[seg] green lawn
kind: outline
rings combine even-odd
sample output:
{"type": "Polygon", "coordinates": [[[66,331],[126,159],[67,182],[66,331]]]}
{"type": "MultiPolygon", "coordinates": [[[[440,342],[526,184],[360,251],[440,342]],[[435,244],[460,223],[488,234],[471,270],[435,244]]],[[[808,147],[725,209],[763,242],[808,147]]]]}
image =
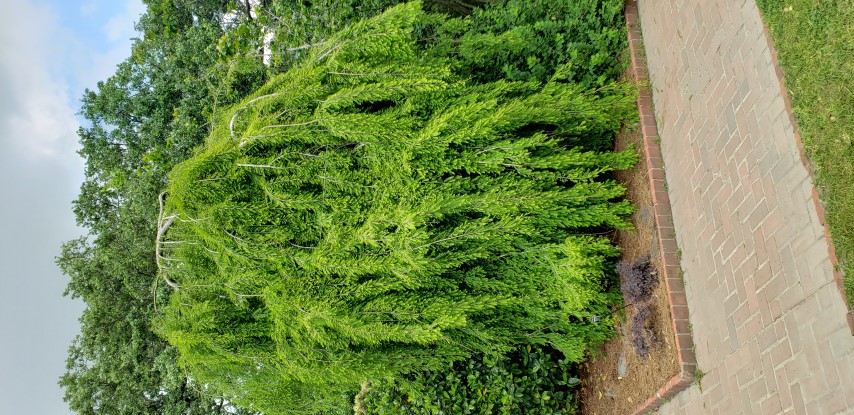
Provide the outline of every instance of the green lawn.
{"type": "Polygon", "coordinates": [[[798,125],[807,153],[817,172],[817,182],[826,211],[831,234],[845,279],[848,303],[854,305],[854,108],[854,0],[757,0],[758,4],[768,25],[777,50],[798,125]]]}

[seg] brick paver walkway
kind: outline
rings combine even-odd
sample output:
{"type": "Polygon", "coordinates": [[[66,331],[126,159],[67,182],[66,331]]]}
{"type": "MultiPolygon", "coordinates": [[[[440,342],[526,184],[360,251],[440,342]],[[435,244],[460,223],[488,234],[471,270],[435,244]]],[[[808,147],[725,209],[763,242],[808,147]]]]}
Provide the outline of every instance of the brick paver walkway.
{"type": "Polygon", "coordinates": [[[800,159],[792,124],[786,109],[758,9],[753,0],[640,0],[639,9],[677,236],[682,255],[687,294],[699,368],[705,373],[700,383],[679,394],[658,411],[663,414],[854,414],[854,339],[845,320],[846,307],[835,284],[822,224],[811,198],[814,186],[800,159]]]}

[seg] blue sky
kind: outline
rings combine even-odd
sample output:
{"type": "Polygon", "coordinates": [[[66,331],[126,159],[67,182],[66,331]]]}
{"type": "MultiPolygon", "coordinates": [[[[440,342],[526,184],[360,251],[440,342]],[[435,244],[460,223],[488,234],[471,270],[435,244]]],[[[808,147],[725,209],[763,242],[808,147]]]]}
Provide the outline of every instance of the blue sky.
{"type": "Polygon", "coordinates": [[[76,227],[70,203],[76,197],[83,175],[83,162],[75,152],[78,148],[76,130],[81,121],[76,115],[82,93],[113,73],[115,66],[130,54],[130,38],[137,36],[132,26],[144,9],[140,0],[16,0],[4,2],[0,20],[0,334],[0,398],[4,413],[28,415],[69,414],[56,381],[64,370],[66,352],[71,340],[79,331],[78,319],[83,305],[62,296],[66,281],[54,264],[61,242],[80,236],[85,231],[76,227]]]}

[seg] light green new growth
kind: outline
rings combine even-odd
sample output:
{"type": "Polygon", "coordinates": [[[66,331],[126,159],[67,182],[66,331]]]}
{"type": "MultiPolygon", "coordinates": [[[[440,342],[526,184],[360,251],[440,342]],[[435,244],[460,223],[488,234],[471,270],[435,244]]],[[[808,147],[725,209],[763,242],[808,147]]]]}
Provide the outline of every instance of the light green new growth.
{"type": "Polygon", "coordinates": [[[602,174],[634,165],[634,154],[583,152],[584,132],[615,129],[632,115],[632,100],[620,85],[588,93],[556,76],[550,83],[503,82],[475,85],[451,75],[449,58],[427,57],[417,49],[413,26],[424,17],[417,2],[392,8],[379,17],[350,26],[316,48],[306,60],[215,120],[217,128],[196,155],[173,169],[163,214],[164,231],[158,240],[161,274],[178,287],[156,324],[163,335],[178,349],[193,378],[243,405],[269,414],[313,411],[346,402],[346,391],[357,391],[361,382],[413,371],[439,368],[477,352],[504,353],[517,344],[550,344],[578,362],[589,344],[607,336],[609,323],[590,324],[589,316],[609,303],[603,291],[609,259],[615,252],[606,239],[577,235],[624,227],[632,207],[618,199],[624,190],[602,174]]]}

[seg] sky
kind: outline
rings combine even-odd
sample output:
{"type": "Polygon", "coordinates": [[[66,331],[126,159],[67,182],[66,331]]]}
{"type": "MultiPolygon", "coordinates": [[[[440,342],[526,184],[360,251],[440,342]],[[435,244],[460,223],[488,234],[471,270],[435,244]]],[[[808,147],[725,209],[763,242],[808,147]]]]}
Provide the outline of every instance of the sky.
{"type": "Polygon", "coordinates": [[[0,400],[4,413],[24,415],[70,414],[57,382],[64,370],[68,345],[80,329],[78,320],[83,308],[82,302],[63,297],[66,280],[54,263],[62,242],[85,234],[85,230],[76,226],[71,207],[83,178],[83,161],[76,153],[78,146],[76,131],[82,120],[77,116],[83,91],[113,74],[116,65],[130,55],[131,38],[137,37],[133,24],[144,11],[141,0],[1,0],[3,11],[0,15],[0,400]]]}

